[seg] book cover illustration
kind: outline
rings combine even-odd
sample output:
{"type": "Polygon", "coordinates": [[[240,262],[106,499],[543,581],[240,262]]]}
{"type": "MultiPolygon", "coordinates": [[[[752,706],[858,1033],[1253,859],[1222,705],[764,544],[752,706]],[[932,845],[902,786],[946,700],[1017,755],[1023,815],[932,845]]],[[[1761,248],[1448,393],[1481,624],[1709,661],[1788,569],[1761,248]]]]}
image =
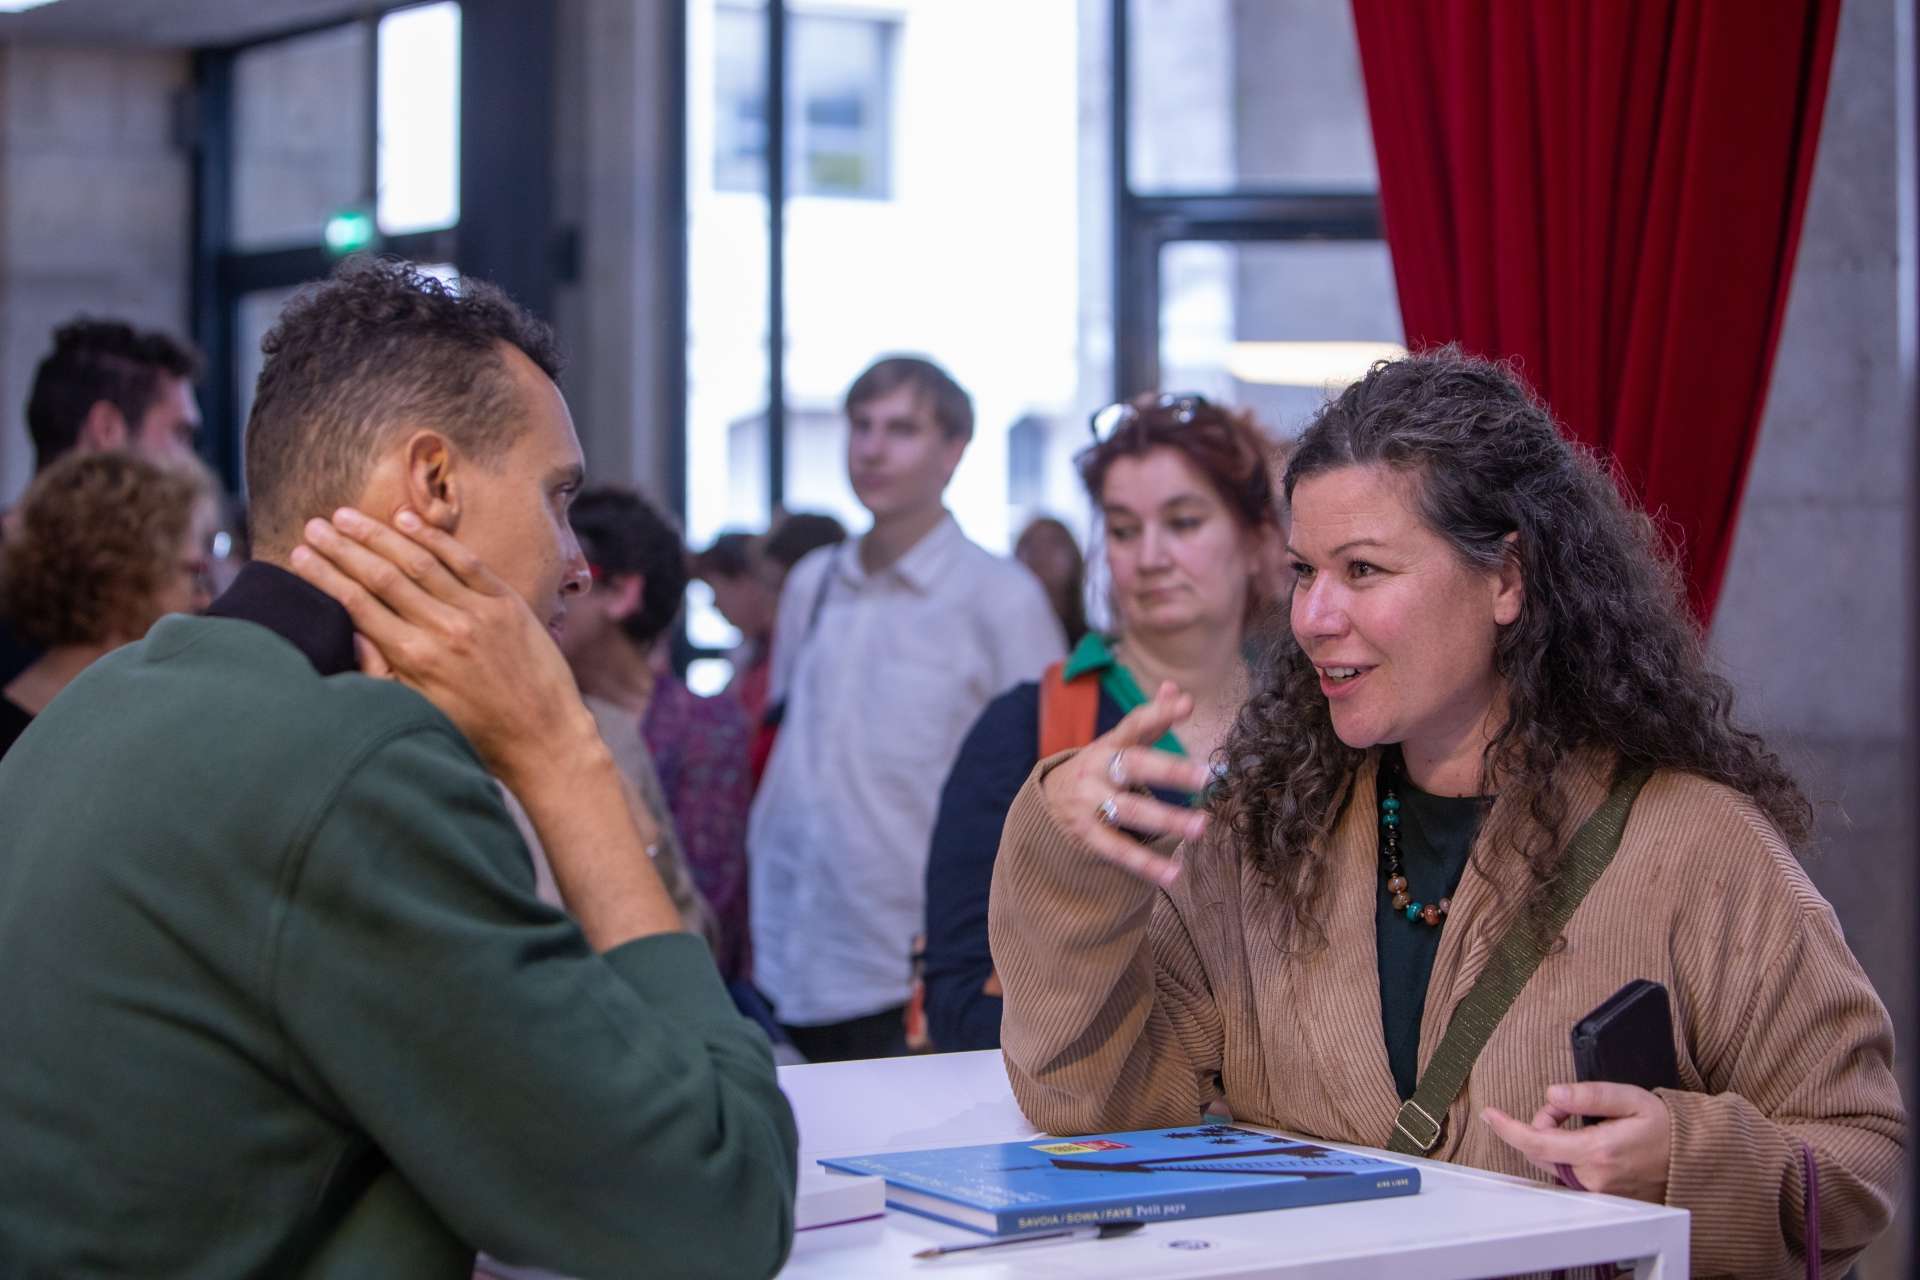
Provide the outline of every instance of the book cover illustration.
{"type": "Polygon", "coordinates": [[[1065,1138],[1036,1137],[1027,1141],[825,1160],[827,1167],[886,1178],[888,1205],[993,1234],[1047,1230],[1117,1221],[1153,1221],[1413,1194],[1419,1190],[1419,1170],[1407,1165],[1226,1125],[1209,1125],[1065,1138]]]}

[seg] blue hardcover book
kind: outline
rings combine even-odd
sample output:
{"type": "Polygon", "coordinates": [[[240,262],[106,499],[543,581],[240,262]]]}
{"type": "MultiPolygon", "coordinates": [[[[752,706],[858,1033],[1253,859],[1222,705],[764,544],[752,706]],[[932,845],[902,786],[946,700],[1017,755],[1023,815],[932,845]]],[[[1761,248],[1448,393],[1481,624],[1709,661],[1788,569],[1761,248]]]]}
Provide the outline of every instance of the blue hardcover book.
{"type": "Polygon", "coordinates": [[[886,1179],[887,1205],[988,1234],[1005,1235],[1124,1221],[1149,1222],[1415,1194],[1421,1185],[1418,1168],[1226,1125],[1211,1125],[1065,1138],[1038,1137],[1019,1142],[820,1160],[828,1168],[886,1179]]]}

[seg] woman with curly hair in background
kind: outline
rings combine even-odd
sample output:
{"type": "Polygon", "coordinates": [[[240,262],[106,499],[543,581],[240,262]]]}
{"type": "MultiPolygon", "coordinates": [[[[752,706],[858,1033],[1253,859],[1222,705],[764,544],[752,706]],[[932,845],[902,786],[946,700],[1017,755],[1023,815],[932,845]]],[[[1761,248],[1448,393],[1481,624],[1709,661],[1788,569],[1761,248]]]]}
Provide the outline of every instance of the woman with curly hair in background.
{"type": "Polygon", "coordinates": [[[1887,1014],[1793,851],[1810,838],[1810,805],[1762,740],[1731,719],[1732,688],[1711,670],[1652,521],[1627,506],[1604,467],[1562,438],[1545,409],[1501,368],[1448,350],[1381,364],[1322,409],[1292,452],[1283,485],[1291,507],[1292,627],[1227,742],[1228,769],[1201,815],[1138,791],[1202,787],[1206,770],[1150,746],[1190,701],[1172,685],[1087,749],[1042,763],[1011,809],[991,895],[991,947],[1005,992],[1003,1044],[1016,1095],[1035,1124],[1061,1134],[1184,1123],[1221,1100],[1239,1120],[1338,1141],[1387,1146],[1399,1128],[1431,1157],[1689,1209],[1695,1275],[1836,1274],[1888,1224],[1906,1135],[1887,1014]],[[1629,979],[1652,979],[1671,989],[1678,1089],[1575,1081],[1569,1029],[1629,979]],[[1403,1112],[1455,1015],[1512,930],[1540,958],[1464,1073],[1423,1124],[1403,1112]],[[1612,792],[1626,819],[1615,852],[1584,891],[1565,890],[1595,860],[1568,845],[1612,792]],[[1173,859],[1126,833],[1185,839],[1173,859]]]}
{"type": "Polygon", "coordinates": [[[74,453],[46,469],[27,491],[0,556],[0,581],[10,618],[22,636],[44,648],[42,655],[5,686],[0,702],[0,754],[4,754],[41,710],[90,664],[112,649],[142,638],[153,623],[169,612],[199,612],[212,600],[206,541],[217,513],[211,487],[203,472],[183,466],[162,466],[127,452],[74,453]]]}

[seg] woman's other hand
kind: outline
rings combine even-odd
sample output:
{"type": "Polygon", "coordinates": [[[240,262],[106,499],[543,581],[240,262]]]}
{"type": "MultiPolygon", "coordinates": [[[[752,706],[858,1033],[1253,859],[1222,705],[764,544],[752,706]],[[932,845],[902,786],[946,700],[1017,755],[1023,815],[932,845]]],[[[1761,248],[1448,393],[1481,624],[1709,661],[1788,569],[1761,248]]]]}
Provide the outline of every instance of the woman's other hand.
{"type": "Polygon", "coordinates": [[[1168,804],[1142,792],[1139,787],[1198,794],[1212,781],[1208,765],[1152,747],[1173,726],[1192,714],[1193,701],[1170,682],[1162,685],[1152,701],[1131,711],[1112,731],[1098,738],[1047,775],[1042,790],[1056,822],[1103,859],[1155,884],[1168,885],[1178,876],[1178,863],[1155,852],[1128,832],[1193,839],[1205,832],[1206,816],[1190,808],[1168,804]]]}
{"type": "Polygon", "coordinates": [[[1546,1101],[1528,1126],[1489,1106],[1481,1116],[1499,1137],[1538,1166],[1582,1189],[1658,1203],[1665,1199],[1669,1153],[1670,1122],[1667,1107],[1657,1094],[1631,1085],[1603,1082],[1550,1086],[1546,1101]],[[1579,1130],[1563,1130],[1560,1125],[1573,1116],[1586,1117],[1588,1122],[1579,1130]]]}

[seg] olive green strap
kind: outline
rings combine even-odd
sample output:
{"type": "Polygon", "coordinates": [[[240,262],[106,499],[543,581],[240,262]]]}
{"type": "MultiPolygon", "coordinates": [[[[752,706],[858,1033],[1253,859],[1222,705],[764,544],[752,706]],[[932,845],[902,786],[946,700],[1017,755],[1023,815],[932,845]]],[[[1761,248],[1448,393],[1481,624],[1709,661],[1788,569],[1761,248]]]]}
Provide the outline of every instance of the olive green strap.
{"type": "Polygon", "coordinates": [[[1388,1149],[1403,1155],[1424,1155],[1440,1144],[1446,1111],[1460,1091],[1484,1045],[1550,949],[1583,899],[1617,852],[1631,806],[1652,770],[1637,768],[1618,775],[1606,799],[1572,838],[1558,875],[1548,888],[1547,911],[1537,917],[1525,911],[1509,928],[1487,966],[1456,1010],[1413,1095],[1400,1108],[1388,1149]]]}

